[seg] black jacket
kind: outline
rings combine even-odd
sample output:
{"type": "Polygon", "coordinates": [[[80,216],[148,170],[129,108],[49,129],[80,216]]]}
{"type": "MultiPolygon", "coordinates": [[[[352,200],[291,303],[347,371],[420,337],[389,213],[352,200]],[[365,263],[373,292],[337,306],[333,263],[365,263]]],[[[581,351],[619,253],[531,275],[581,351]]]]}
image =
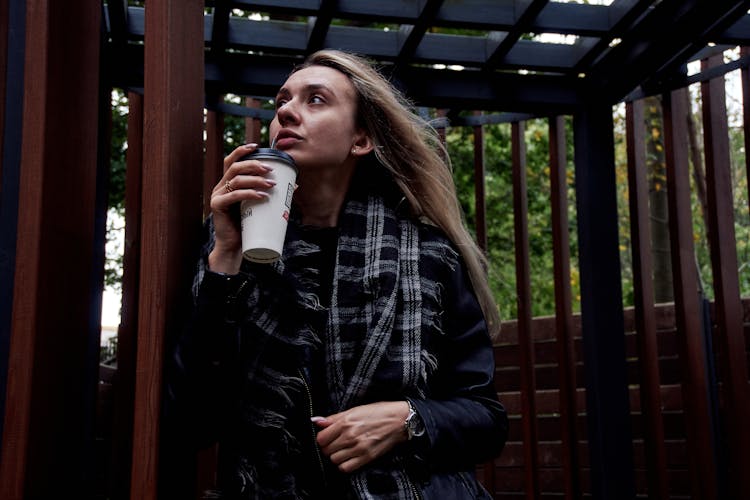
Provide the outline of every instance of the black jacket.
{"type": "MultiPolygon", "coordinates": [[[[497,456],[506,442],[508,426],[506,412],[498,400],[493,380],[495,366],[492,347],[480,307],[470,286],[464,266],[457,266],[451,277],[444,283],[442,321],[444,335],[433,335],[422,339],[422,345],[437,359],[437,368],[430,376],[425,399],[410,398],[425,426],[425,436],[405,443],[393,450],[406,469],[420,499],[457,499],[490,498],[473,477],[476,465],[497,456]]],[[[240,411],[236,397],[240,392],[233,381],[242,379],[240,356],[242,331],[241,290],[242,276],[227,276],[207,271],[200,285],[196,300],[196,309],[189,326],[174,351],[174,368],[169,377],[167,420],[173,431],[181,429],[190,436],[200,437],[200,443],[221,442],[222,460],[236,460],[241,451],[233,447],[241,422],[230,415],[240,411]]],[[[293,465],[299,486],[309,498],[344,498],[348,496],[345,479],[320,453],[314,439],[315,430],[308,417],[320,413],[312,399],[313,389],[306,385],[305,390],[296,392],[293,396],[296,417],[290,420],[290,432],[296,436],[304,449],[298,464],[293,465]]],[[[233,478],[219,470],[219,477],[224,497],[232,498],[233,478]]],[[[390,400],[404,399],[404,395],[392,394],[390,400]]],[[[310,373],[300,366],[300,375],[310,373]]]]}

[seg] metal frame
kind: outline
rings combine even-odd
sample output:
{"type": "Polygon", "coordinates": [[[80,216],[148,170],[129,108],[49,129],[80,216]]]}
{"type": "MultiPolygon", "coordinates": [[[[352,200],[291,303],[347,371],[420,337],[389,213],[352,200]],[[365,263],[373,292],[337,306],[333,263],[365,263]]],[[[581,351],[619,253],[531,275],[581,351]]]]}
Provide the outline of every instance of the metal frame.
{"type": "MultiPolygon", "coordinates": [[[[609,6],[532,0],[397,0],[374,2],[367,0],[207,1],[203,37],[206,48],[206,88],[209,92],[267,96],[282,83],[292,63],[323,46],[357,52],[377,60],[410,97],[421,105],[504,111],[570,113],[594,92],[600,100],[614,104],[636,90],[661,91],[661,87],[685,82],[684,66],[710,43],[721,46],[750,45],[750,1],[650,0],[614,0],[609,6]],[[530,39],[531,34],[575,35],[574,43],[564,44],[530,39]],[[461,66],[465,71],[435,71],[431,65],[461,66]],[[439,31],[445,28],[475,31],[471,34],[449,34],[439,31]],[[272,17],[258,22],[246,16],[253,11],[272,17]]],[[[142,86],[144,8],[125,6],[124,0],[108,0],[105,5],[109,46],[121,62],[112,80],[116,86],[142,86]]]]}

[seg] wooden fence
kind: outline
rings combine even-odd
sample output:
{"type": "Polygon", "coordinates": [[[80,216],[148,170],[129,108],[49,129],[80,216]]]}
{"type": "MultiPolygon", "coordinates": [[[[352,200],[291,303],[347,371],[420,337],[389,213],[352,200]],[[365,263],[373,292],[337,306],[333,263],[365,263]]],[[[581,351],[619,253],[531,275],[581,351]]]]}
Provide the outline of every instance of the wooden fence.
{"type": "MultiPolygon", "coordinates": [[[[656,422],[662,440],[658,443],[649,443],[651,421],[642,402],[646,391],[642,391],[643,373],[639,353],[636,312],[632,307],[625,311],[627,367],[633,443],[632,458],[634,463],[636,494],[643,498],[698,498],[692,490],[688,457],[687,426],[682,384],[683,378],[679,344],[680,333],[677,329],[674,304],[661,304],[654,308],[654,325],[660,383],[657,395],[660,417],[656,422]],[[658,448],[663,460],[655,470],[653,448],[658,448]],[[653,488],[649,481],[655,481],[661,493],[653,488]]],[[[566,427],[560,401],[566,390],[562,383],[555,317],[535,318],[532,322],[532,334],[535,359],[536,401],[538,431],[536,473],[538,482],[535,488],[540,498],[561,498],[573,483],[580,487],[574,498],[589,497],[591,493],[589,456],[587,446],[586,404],[584,380],[584,363],[579,314],[573,317],[573,357],[577,384],[574,391],[573,428],[566,427]],[[578,465],[572,468],[568,462],[573,458],[565,433],[573,431],[575,436],[573,451],[578,465]]],[[[518,322],[504,322],[502,333],[495,345],[496,381],[499,396],[508,410],[511,420],[509,441],[500,457],[478,469],[478,476],[498,500],[527,497],[525,443],[522,426],[522,393],[518,322]]],[[[750,300],[744,299],[742,309],[745,346],[750,346],[750,300]]],[[[713,321],[711,325],[713,345],[717,344],[719,333],[718,325],[713,321]]],[[[728,442],[722,442],[719,447],[725,465],[728,442]]],[[[725,397],[720,380],[716,387],[720,402],[725,397]]],[[[715,304],[706,304],[713,318],[716,313],[715,304]]],[[[728,472],[724,471],[723,481],[729,481],[728,472]]],[[[746,361],[750,361],[750,350],[746,350],[746,361]]]]}

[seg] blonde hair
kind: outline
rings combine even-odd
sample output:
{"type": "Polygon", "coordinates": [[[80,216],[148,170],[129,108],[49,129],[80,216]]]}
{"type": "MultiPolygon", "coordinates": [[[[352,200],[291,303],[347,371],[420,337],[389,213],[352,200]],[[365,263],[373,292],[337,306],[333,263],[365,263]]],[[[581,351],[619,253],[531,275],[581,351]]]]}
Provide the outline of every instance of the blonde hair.
{"type": "Polygon", "coordinates": [[[370,62],[360,56],[335,50],[322,50],[309,55],[295,71],[312,66],[325,66],[338,70],[350,79],[358,95],[358,125],[366,131],[375,144],[374,153],[382,165],[391,172],[397,184],[406,197],[415,215],[426,218],[445,232],[448,237],[458,248],[467,266],[472,284],[485,318],[490,334],[494,338],[500,327],[499,313],[487,279],[485,257],[464,224],[463,214],[458,201],[449,157],[434,128],[414,112],[412,104],[377,71],[370,62]]]}

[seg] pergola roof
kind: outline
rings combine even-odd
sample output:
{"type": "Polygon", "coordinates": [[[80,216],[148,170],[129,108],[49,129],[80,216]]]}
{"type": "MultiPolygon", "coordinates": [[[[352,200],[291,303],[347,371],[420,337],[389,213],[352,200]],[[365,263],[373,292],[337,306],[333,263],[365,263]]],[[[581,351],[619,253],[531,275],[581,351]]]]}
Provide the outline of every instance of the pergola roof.
{"type": "MultiPolygon", "coordinates": [[[[360,53],[377,61],[410,98],[421,105],[458,109],[475,109],[544,114],[567,113],[583,100],[594,96],[614,104],[636,91],[640,96],[687,84],[686,62],[738,45],[750,45],[750,1],[706,0],[613,0],[608,6],[541,0],[219,0],[207,2],[204,36],[206,51],[206,92],[211,95],[230,93],[263,97],[273,96],[295,62],[319,48],[337,48],[360,53]],[[446,34],[441,28],[463,29],[465,34],[446,34]]],[[[108,0],[106,8],[109,46],[119,63],[111,69],[114,86],[141,87],[143,75],[144,8],[127,6],[125,0],[108,0]]]]}

